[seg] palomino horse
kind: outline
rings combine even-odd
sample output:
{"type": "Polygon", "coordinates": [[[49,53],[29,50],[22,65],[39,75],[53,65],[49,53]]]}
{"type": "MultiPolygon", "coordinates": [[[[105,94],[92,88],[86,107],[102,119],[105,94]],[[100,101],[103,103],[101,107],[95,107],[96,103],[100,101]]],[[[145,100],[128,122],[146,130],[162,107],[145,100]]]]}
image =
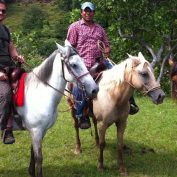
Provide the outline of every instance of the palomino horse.
{"type": "MultiPolygon", "coordinates": [[[[98,160],[98,169],[104,169],[104,163],[103,153],[105,146],[105,134],[108,127],[114,123],[116,124],[117,130],[117,146],[118,144],[117,153],[117,157],[120,173],[123,175],[127,175],[127,170],[123,162],[123,137],[126,126],[128,116],[130,107],[129,100],[135,90],[138,90],[152,98],[153,102],[156,104],[162,103],[165,96],[164,92],[160,89],[160,85],[156,82],[151,65],[143,56],[140,52],[138,57],[131,56],[123,62],[115,66],[109,70],[103,71],[102,76],[98,84],[99,86],[99,91],[96,99],[93,100],[93,112],[91,111],[89,112],[91,117],[93,117],[93,120],[95,128],[96,143],[99,144],[100,153],[98,160]],[[98,134],[97,131],[97,124],[98,126],[98,134]]],[[[74,107],[72,107],[72,115],[75,121],[76,137],[76,147],[74,152],[77,154],[81,152],[81,144],[79,136],[79,129],[77,125],[77,120],[74,115],[75,111],[74,107]]]]}
{"type": "Polygon", "coordinates": [[[92,78],[84,64],[83,60],[71,46],[62,47],[61,45],[57,44],[58,50],[54,51],[50,56],[31,72],[27,74],[25,81],[25,91],[24,106],[16,108],[18,113],[22,118],[23,125],[30,133],[32,138],[31,155],[31,159],[29,169],[29,174],[33,177],[43,177],[42,168],[42,162],[43,158],[42,153],[42,141],[46,132],[55,122],[58,114],[57,107],[62,98],[65,87],[67,82],[74,82],[81,85],[85,87],[87,93],[89,97],[95,98],[98,91],[98,87],[95,82],[92,78]],[[36,168],[37,174],[35,171],[36,168]]]}

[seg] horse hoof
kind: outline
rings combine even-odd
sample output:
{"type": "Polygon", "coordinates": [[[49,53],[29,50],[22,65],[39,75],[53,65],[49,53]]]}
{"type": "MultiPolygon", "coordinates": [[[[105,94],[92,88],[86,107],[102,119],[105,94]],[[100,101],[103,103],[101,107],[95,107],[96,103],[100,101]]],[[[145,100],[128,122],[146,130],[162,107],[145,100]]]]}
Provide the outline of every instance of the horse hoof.
{"type": "Polygon", "coordinates": [[[82,152],[82,150],[81,149],[77,149],[77,147],[74,151],[74,154],[77,155],[81,154],[82,152]]]}
{"type": "Polygon", "coordinates": [[[98,164],[97,167],[98,170],[103,171],[104,169],[104,168],[103,164],[98,164]]]}
{"type": "Polygon", "coordinates": [[[119,170],[120,172],[120,176],[128,176],[128,173],[126,168],[125,167],[121,167],[119,170]]]}

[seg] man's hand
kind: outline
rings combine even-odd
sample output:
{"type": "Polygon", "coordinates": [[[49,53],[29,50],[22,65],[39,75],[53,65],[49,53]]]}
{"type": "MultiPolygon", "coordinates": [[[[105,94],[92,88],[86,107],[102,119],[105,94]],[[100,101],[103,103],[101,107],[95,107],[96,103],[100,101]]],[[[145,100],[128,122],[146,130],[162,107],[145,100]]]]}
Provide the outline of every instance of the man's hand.
{"type": "Polygon", "coordinates": [[[0,71],[0,81],[8,80],[8,78],[6,74],[0,71]]]}
{"type": "Polygon", "coordinates": [[[13,59],[21,63],[24,63],[25,61],[23,56],[22,55],[18,55],[18,56],[13,57],[13,59]]]}

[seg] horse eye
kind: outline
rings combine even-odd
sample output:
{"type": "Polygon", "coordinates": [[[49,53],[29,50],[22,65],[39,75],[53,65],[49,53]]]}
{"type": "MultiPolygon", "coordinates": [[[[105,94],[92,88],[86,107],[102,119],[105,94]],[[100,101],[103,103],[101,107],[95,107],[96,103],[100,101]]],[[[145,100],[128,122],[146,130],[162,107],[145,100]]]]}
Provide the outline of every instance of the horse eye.
{"type": "Polygon", "coordinates": [[[146,72],[140,72],[140,75],[145,78],[149,77],[148,76],[148,73],[146,72]]]}
{"type": "Polygon", "coordinates": [[[75,64],[71,64],[71,67],[74,69],[78,68],[77,67],[77,65],[75,64]]]}

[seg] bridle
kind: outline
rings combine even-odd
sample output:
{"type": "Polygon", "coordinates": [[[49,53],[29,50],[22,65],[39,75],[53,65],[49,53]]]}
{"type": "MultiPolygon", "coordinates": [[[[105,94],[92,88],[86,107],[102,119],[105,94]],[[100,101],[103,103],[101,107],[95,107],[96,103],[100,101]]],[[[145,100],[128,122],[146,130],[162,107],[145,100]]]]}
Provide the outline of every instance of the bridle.
{"type": "MultiPolygon", "coordinates": [[[[89,71],[79,76],[77,76],[71,68],[70,66],[69,59],[71,56],[76,55],[78,54],[76,53],[72,55],[71,55],[68,57],[61,57],[62,69],[63,77],[66,82],[71,82],[67,80],[66,81],[64,70],[64,65],[66,66],[70,74],[71,73],[77,81],[78,83],[82,84],[81,82],[81,78],[87,75],[88,73],[89,75],[89,71]]],[[[67,95],[63,92],[49,84],[48,82],[44,81],[42,81],[38,75],[34,72],[32,67],[28,64],[25,62],[22,64],[26,65],[37,78],[46,85],[48,86],[57,92],[65,96],[66,97],[68,97],[68,95],[67,95]]],[[[68,93],[72,94],[69,90],[65,89],[65,91],[70,92],[68,93]]],[[[84,86],[85,85],[82,85],[82,89],[84,86]]]]}
{"type": "Polygon", "coordinates": [[[80,75],[81,76],[77,76],[75,72],[71,69],[69,61],[69,58],[74,55],[78,55],[76,54],[78,53],[71,55],[68,57],[63,57],[61,61],[62,63],[62,69],[63,77],[66,82],[71,82],[67,80],[65,76],[64,65],[65,65],[69,73],[72,74],[77,81],[77,82],[81,84],[81,78],[82,78],[90,73],[89,72],[89,71],[80,75]]]}
{"type": "MultiPolygon", "coordinates": [[[[141,91],[143,95],[148,95],[148,93],[149,93],[156,90],[160,89],[160,84],[157,84],[157,86],[149,87],[147,87],[144,83],[143,86],[145,89],[146,90],[140,90],[140,93],[141,91]]],[[[133,67],[134,68],[133,66],[131,72],[129,72],[130,76],[130,79],[125,77],[125,79],[126,83],[127,83],[132,87],[135,89],[136,89],[134,85],[132,83],[132,72],[134,71],[133,67]]]]}

